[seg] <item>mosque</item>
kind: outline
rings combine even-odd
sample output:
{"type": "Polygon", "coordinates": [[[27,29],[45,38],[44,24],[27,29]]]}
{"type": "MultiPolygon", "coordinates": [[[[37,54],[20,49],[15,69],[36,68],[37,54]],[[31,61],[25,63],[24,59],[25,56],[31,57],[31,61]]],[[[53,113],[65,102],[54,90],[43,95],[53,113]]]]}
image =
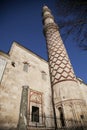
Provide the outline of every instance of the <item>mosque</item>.
{"type": "Polygon", "coordinates": [[[51,14],[51,10],[45,5],[42,12],[43,26],[43,30],[46,41],[48,53],[48,61],[46,61],[40,57],[14,41],[8,54],[0,52],[0,130],[56,130],[87,130],[87,86],[80,78],[76,78],[66,50],[65,48],[59,32],[58,25],[55,23],[53,15],[51,14]]]}

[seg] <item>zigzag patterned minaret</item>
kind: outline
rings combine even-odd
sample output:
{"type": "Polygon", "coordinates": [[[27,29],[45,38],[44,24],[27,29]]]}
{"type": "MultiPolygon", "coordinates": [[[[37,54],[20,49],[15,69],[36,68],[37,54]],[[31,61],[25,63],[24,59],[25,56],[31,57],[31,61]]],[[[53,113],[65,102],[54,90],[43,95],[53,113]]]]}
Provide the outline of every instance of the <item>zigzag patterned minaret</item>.
{"type": "Polygon", "coordinates": [[[46,34],[46,38],[48,47],[49,57],[49,61],[51,72],[52,79],[52,83],[53,85],[59,82],[66,80],[71,80],[76,81],[76,79],[73,71],[72,68],[71,64],[69,59],[65,48],[61,38],[60,35],[60,33],[58,31],[58,26],[54,23],[54,19],[52,15],[51,16],[50,11],[49,9],[45,7],[45,10],[43,18],[44,22],[44,33],[46,34]]]}
{"type": "Polygon", "coordinates": [[[81,120],[81,115],[83,115],[85,119],[85,115],[82,113],[84,113],[86,109],[83,109],[84,105],[85,107],[85,103],[83,99],[80,91],[77,82],[73,69],[71,64],[67,53],[60,35],[57,24],[54,22],[54,18],[51,13],[50,9],[46,6],[44,6],[43,9],[43,20],[44,30],[44,34],[46,38],[47,45],[48,51],[49,61],[49,65],[51,80],[52,88],[54,95],[54,102],[56,114],[57,117],[60,118],[60,122],[62,126],[65,126],[66,124],[65,119],[77,120],[81,120]]]}

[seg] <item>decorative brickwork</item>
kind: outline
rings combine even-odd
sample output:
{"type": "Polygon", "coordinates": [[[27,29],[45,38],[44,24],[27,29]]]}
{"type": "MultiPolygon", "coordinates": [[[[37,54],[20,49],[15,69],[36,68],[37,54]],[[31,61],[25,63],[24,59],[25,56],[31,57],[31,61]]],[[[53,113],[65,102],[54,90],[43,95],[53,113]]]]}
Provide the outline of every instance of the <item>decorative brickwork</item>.
{"type": "Polygon", "coordinates": [[[52,83],[53,85],[59,82],[66,80],[72,80],[76,81],[76,79],[73,71],[72,68],[71,64],[66,51],[61,39],[59,34],[58,31],[55,31],[54,34],[52,29],[51,29],[47,32],[46,36],[47,34],[47,41],[49,56],[50,74],[51,72],[52,83]]]}
{"type": "Polygon", "coordinates": [[[35,103],[42,104],[42,93],[37,91],[35,91],[31,89],[30,91],[29,98],[30,101],[28,102],[34,102],[35,103]]]}
{"type": "Polygon", "coordinates": [[[71,80],[76,81],[76,78],[72,69],[72,67],[69,59],[65,48],[60,35],[59,33],[57,24],[54,22],[54,18],[52,16],[51,12],[48,8],[48,7],[45,6],[43,9],[44,29],[44,34],[46,38],[48,50],[49,56],[49,63],[50,69],[51,79],[52,85],[53,85],[59,82],[64,81],[71,80]]]}
{"type": "Polygon", "coordinates": [[[33,126],[31,125],[35,125],[35,123],[34,119],[36,120],[37,120],[36,123],[37,121],[40,126],[40,123],[44,122],[43,121],[42,119],[43,115],[42,117],[43,113],[43,109],[42,98],[42,94],[44,93],[30,89],[29,92],[28,96],[29,94],[28,99],[28,125],[33,126]],[[38,110],[34,111],[34,113],[33,115],[33,108],[38,108],[38,110]],[[36,115],[35,119],[34,116],[34,115],[35,113],[36,115]]]}

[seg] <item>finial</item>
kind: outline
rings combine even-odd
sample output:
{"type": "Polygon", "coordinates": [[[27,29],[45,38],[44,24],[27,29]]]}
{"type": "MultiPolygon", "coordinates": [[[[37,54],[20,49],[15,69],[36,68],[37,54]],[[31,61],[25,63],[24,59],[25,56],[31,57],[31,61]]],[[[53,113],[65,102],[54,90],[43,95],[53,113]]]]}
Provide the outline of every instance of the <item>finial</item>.
{"type": "Polygon", "coordinates": [[[43,9],[48,9],[48,8],[44,3],[43,9]]]}

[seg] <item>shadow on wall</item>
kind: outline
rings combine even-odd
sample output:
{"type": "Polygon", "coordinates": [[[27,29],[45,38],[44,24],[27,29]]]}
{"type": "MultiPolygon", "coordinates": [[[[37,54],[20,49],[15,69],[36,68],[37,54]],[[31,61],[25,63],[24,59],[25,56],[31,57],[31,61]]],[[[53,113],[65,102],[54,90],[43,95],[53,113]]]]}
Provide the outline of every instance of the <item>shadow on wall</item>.
{"type": "MultiPolygon", "coordinates": [[[[75,127],[77,128],[72,127],[70,128],[57,128],[56,130],[87,130],[87,128],[85,127],[75,127]]],[[[54,128],[49,128],[51,129],[43,128],[39,128],[39,130],[54,130],[56,129],[54,128]]],[[[17,128],[15,129],[14,128],[12,129],[13,128],[9,129],[1,129],[0,127],[0,130],[18,130],[17,128]]],[[[38,130],[38,128],[32,128],[29,130],[38,130]]],[[[23,130],[23,129],[22,128],[22,130],[23,130]]]]}
{"type": "Polygon", "coordinates": [[[0,128],[0,130],[19,130],[16,128],[0,128]]]}
{"type": "MultiPolygon", "coordinates": [[[[60,127],[56,129],[57,130],[87,130],[87,126],[74,126],[70,127],[60,127]]],[[[45,127],[47,128],[43,127],[37,127],[39,126],[35,127],[31,127],[28,129],[26,130],[39,130],[37,129],[42,130],[55,130],[55,129],[56,128],[51,128],[45,127]]],[[[0,128],[0,130],[20,130],[17,128],[0,128]]],[[[21,130],[23,130],[22,128],[21,130]]]]}

